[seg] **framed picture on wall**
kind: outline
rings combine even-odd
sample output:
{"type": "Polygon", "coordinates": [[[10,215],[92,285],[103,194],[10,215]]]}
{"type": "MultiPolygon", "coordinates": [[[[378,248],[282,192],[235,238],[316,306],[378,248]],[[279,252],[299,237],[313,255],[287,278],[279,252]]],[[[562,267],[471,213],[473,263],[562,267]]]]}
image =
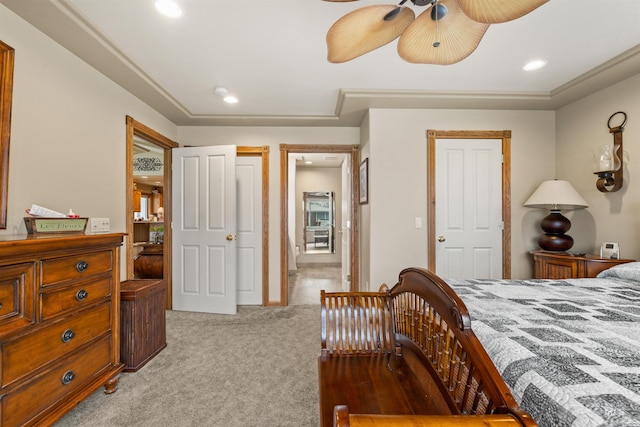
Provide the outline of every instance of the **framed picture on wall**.
{"type": "Polygon", "coordinates": [[[368,157],[361,162],[359,169],[359,204],[368,204],[368,157]]]}

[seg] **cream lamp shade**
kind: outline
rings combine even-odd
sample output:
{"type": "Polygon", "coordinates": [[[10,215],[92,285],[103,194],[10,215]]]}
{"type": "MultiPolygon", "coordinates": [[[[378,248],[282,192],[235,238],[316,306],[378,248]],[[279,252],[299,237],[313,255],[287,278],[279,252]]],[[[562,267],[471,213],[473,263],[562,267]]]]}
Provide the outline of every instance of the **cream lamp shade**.
{"type": "Polygon", "coordinates": [[[565,251],[569,249],[573,246],[573,238],[565,234],[571,227],[570,221],[559,212],[562,210],[569,210],[589,207],[586,202],[568,181],[558,180],[549,180],[543,182],[534,192],[524,204],[525,207],[548,209],[551,211],[549,215],[543,218],[540,225],[542,229],[545,233],[538,239],[538,244],[542,249],[550,251],[565,251]]]}
{"type": "Polygon", "coordinates": [[[588,207],[588,204],[568,181],[560,180],[556,180],[543,181],[540,185],[524,204],[525,207],[540,208],[552,210],[568,210],[588,207]]]}

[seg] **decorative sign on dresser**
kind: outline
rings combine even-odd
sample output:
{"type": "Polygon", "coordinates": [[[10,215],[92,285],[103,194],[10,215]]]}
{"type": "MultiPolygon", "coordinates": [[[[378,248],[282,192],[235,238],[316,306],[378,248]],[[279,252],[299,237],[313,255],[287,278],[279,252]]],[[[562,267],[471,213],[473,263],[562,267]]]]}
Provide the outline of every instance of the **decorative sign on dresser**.
{"type": "Polygon", "coordinates": [[[105,386],[105,393],[116,392],[120,373],[124,366],[120,361],[120,309],[119,294],[120,288],[119,255],[123,233],[90,235],[6,236],[0,238],[0,386],[0,425],[7,427],[27,425],[50,425],[100,387],[105,386]]]}

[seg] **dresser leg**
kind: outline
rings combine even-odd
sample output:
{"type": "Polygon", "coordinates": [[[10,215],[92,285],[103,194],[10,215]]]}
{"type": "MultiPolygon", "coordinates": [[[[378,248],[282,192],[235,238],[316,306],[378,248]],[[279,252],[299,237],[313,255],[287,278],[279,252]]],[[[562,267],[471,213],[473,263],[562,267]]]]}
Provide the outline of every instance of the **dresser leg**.
{"type": "Polygon", "coordinates": [[[104,386],[104,393],[107,394],[111,394],[117,391],[120,378],[120,375],[118,374],[108,381],[104,386]]]}

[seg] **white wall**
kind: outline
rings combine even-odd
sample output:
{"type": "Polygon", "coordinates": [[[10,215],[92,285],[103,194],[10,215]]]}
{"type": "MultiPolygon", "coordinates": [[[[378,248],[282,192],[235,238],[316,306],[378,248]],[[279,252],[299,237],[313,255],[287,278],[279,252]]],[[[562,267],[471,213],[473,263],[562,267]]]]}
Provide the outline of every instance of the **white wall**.
{"type": "Polygon", "coordinates": [[[547,111],[434,110],[371,109],[369,113],[369,138],[370,254],[370,288],[375,289],[382,283],[395,284],[400,270],[409,266],[427,267],[427,261],[427,176],[426,171],[427,153],[426,130],[512,130],[511,148],[512,258],[512,278],[531,278],[531,263],[528,251],[537,247],[536,240],[539,233],[537,224],[542,216],[542,211],[529,213],[522,205],[541,181],[554,178],[555,168],[555,113],[547,111]],[[417,230],[414,225],[415,216],[423,218],[423,228],[417,230]]]}
{"type": "Polygon", "coordinates": [[[148,106],[27,23],[4,6],[0,4],[0,39],[15,49],[15,61],[11,131],[7,229],[0,231],[2,235],[27,233],[23,221],[25,210],[34,203],[66,213],[71,208],[80,215],[90,217],[110,217],[112,231],[124,232],[126,228],[125,208],[126,202],[126,114],[170,138],[176,138],[177,127],[148,106]]]}
{"type": "MultiPolygon", "coordinates": [[[[370,264],[370,253],[371,249],[370,242],[370,235],[369,231],[371,227],[371,221],[370,216],[371,212],[369,203],[359,205],[359,226],[360,230],[359,249],[359,278],[362,291],[377,291],[380,284],[371,283],[370,276],[371,267],[370,264]]],[[[360,162],[370,157],[370,115],[368,112],[364,119],[361,127],[360,150],[360,162]]],[[[371,162],[369,161],[368,169],[371,169],[371,162]]],[[[369,200],[371,200],[371,195],[369,192],[369,200]]]]}
{"type": "Polygon", "coordinates": [[[281,219],[280,206],[280,144],[319,144],[358,145],[360,129],[356,128],[323,128],[301,127],[292,128],[274,127],[193,127],[185,126],[178,129],[178,141],[181,146],[188,145],[198,146],[215,145],[270,146],[269,166],[270,170],[269,195],[270,200],[269,209],[269,300],[273,302],[280,302],[280,223],[281,219]]]}
{"type": "MultiPolygon", "coordinates": [[[[571,212],[572,228],[569,233],[575,240],[575,250],[593,253],[597,253],[603,241],[619,241],[622,258],[640,259],[640,183],[639,178],[640,170],[640,74],[639,74],[558,110],[556,127],[557,143],[557,170],[558,178],[569,180],[590,206],[586,209],[571,212]],[[617,193],[600,193],[596,187],[596,178],[592,169],[592,153],[596,152],[600,145],[613,144],[613,135],[609,132],[607,121],[612,114],[623,110],[627,115],[628,119],[622,135],[624,151],[624,185],[617,193]]],[[[620,125],[619,116],[612,120],[612,125],[620,125]]]]}

